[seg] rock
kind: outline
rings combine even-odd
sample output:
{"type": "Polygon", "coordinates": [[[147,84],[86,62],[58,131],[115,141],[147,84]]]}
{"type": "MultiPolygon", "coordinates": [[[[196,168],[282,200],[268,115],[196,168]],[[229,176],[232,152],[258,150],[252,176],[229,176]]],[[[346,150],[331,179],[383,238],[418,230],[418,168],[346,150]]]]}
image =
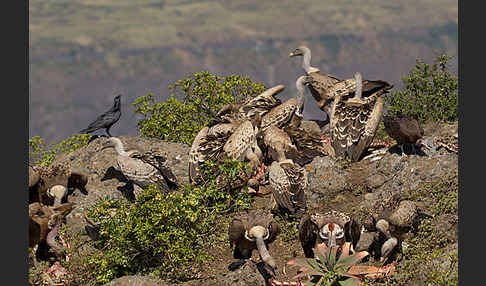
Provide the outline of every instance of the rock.
{"type": "Polygon", "coordinates": [[[325,157],[316,157],[306,168],[308,171],[308,175],[309,185],[307,197],[311,199],[308,200],[311,208],[316,207],[322,199],[332,201],[338,193],[345,189],[347,182],[347,178],[348,172],[342,169],[342,167],[331,158],[327,156],[325,157]]]}
{"type": "Polygon", "coordinates": [[[215,280],[213,285],[228,286],[265,286],[266,282],[259,269],[255,263],[251,261],[247,261],[243,266],[238,269],[234,271],[230,271],[223,275],[219,275],[213,280],[215,280]]]}
{"type": "MultiPolygon", "coordinates": [[[[113,149],[100,150],[106,138],[100,138],[94,140],[88,145],[78,149],[68,154],[60,154],[54,161],[54,163],[69,163],[71,167],[77,170],[86,172],[90,177],[86,186],[87,194],[77,190],[68,196],[68,201],[75,203],[72,214],[82,213],[104,197],[126,199],[134,199],[134,193],[129,191],[129,186],[126,179],[122,174],[113,168],[116,164],[115,153],[113,149]]],[[[181,184],[189,183],[188,173],[189,155],[190,146],[180,143],[173,143],[151,138],[136,136],[119,136],[125,146],[125,150],[136,149],[143,152],[149,150],[151,146],[159,148],[165,152],[168,159],[169,165],[181,184]]],[[[73,215],[66,223],[71,229],[83,231],[85,223],[83,219],[78,218],[73,215]]],[[[141,191],[136,188],[135,193],[141,191]]]]}
{"type": "Polygon", "coordinates": [[[385,183],[385,178],[380,174],[374,174],[367,178],[367,183],[370,188],[377,188],[381,186],[385,183]]]}
{"type": "Polygon", "coordinates": [[[153,278],[149,276],[139,276],[135,275],[133,276],[124,276],[113,280],[108,283],[103,285],[104,286],[171,286],[174,284],[170,284],[161,280],[153,278]]]}

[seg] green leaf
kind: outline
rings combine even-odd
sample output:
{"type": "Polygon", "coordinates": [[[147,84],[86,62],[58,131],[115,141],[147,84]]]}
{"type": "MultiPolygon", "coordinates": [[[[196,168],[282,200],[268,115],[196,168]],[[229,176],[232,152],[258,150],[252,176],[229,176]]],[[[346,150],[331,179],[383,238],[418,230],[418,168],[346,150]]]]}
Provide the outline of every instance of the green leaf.
{"type": "Polygon", "coordinates": [[[360,281],[358,279],[348,278],[347,279],[340,281],[338,281],[338,284],[342,286],[358,286],[360,285],[360,281]]]}

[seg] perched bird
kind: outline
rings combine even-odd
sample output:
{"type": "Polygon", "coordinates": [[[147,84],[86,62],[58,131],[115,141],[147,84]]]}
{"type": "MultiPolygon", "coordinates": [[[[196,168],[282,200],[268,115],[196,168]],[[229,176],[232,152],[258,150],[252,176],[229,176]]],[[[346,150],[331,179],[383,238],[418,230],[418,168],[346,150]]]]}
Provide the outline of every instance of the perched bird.
{"type": "Polygon", "coordinates": [[[272,206],[272,209],[276,209],[282,211],[298,218],[302,217],[306,210],[306,197],[305,192],[308,187],[308,182],[307,171],[289,159],[281,161],[273,161],[269,169],[269,181],[273,199],[276,205],[272,206]]]}
{"type": "Polygon", "coordinates": [[[290,123],[290,122],[295,115],[301,119],[303,116],[302,112],[304,107],[305,99],[305,86],[311,82],[311,78],[307,76],[300,76],[296,81],[297,92],[296,96],[291,98],[284,102],[276,106],[263,116],[260,128],[264,132],[269,126],[274,125],[280,128],[290,123]]]}
{"type": "Polygon", "coordinates": [[[109,132],[110,128],[120,119],[121,115],[121,95],[117,95],[114,99],[114,105],[106,112],[101,115],[85,129],[81,130],[80,133],[90,133],[95,131],[99,129],[105,128],[107,134],[110,138],[112,136],[109,132]]]}
{"type": "MultiPolygon", "coordinates": [[[[72,203],[65,203],[53,207],[44,205],[38,202],[36,202],[29,205],[29,248],[33,248],[35,252],[40,244],[46,244],[54,250],[55,255],[59,257],[62,255],[63,247],[58,244],[55,239],[57,235],[58,229],[61,224],[64,217],[71,212],[73,205],[72,203]]],[[[34,262],[36,260],[34,254],[34,262]]]]}
{"type": "Polygon", "coordinates": [[[422,138],[424,135],[424,131],[419,124],[417,120],[411,117],[402,115],[395,116],[384,116],[383,120],[384,124],[385,130],[390,137],[396,140],[401,150],[403,155],[405,154],[404,149],[404,145],[412,145],[412,150],[415,154],[415,146],[429,148],[425,143],[422,138]]]}
{"type": "Polygon", "coordinates": [[[387,92],[393,87],[384,81],[368,81],[370,86],[369,92],[367,97],[363,97],[364,88],[360,73],[356,73],[354,78],[342,81],[334,85],[328,92],[334,98],[331,110],[330,122],[331,144],[335,155],[342,158],[347,157],[354,161],[358,161],[361,155],[370,144],[374,137],[383,112],[384,101],[381,95],[387,92]]]}
{"type": "Polygon", "coordinates": [[[293,153],[297,153],[297,147],[293,144],[289,135],[283,130],[274,125],[270,125],[263,133],[263,139],[264,145],[268,148],[268,152],[271,158],[276,161],[283,161],[288,158],[286,154],[293,153]]]}
{"type": "Polygon", "coordinates": [[[74,170],[72,167],[65,163],[54,163],[48,166],[39,166],[29,167],[29,203],[39,202],[45,205],[58,205],[65,198],[69,191],[73,191],[74,189],[78,189],[83,192],[86,192],[85,188],[88,182],[88,174],[78,170],[74,170]]]}
{"type": "Polygon", "coordinates": [[[235,259],[241,259],[237,262],[234,262],[229,266],[230,270],[235,270],[246,262],[251,257],[253,249],[257,249],[262,260],[274,270],[276,266],[275,260],[270,255],[268,251],[268,245],[274,242],[280,232],[279,225],[274,221],[272,213],[262,210],[252,210],[239,213],[235,215],[229,227],[229,237],[230,247],[234,247],[233,255],[235,259]]]}
{"type": "MultiPolygon", "coordinates": [[[[312,78],[312,82],[308,86],[308,87],[316,101],[318,102],[318,106],[321,110],[325,111],[332,122],[332,117],[331,115],[333,107],[332,103],[335,99],[337,95],[336,93],[345,92],[340,96],[348,95],[349,91],[354,94],[356,83],[353,79],[347,80],[343,80],[327,74],[321,73],[319,69],[310,65],[311,55],[311,50],[305,46],[300,46],[288,55],[291,57],[299,56],[303,56],[302,67],[306,74],[312,78]]],[[[363,97],[367,97],[373,94],[379,90],[390,85],[382,80],[363,80],[362,87],[362,93],[363,97]]]]}
{"type": "Polygon", "coordinates": [[[317,244],[324,243],[328,246],[341,245],[345,242],[351,242],[351,250],[353,250],[358,242],[361,234],[361,227],[356,220],[341,212],[331,211],[324,214],[317,213],[309,215],[307,214],[302,217],[299,226],[299,239],[303,248],[306,258],[314,258],[313,248],[315,248],[317,244]]]}
{"type": "Polygon", "coordinates": [[[311,84],[309,83],[308,87],[312,95],[317,102],[320,109],[324,111],[330,116],[329,103],[330,99],[326,92],[332,86],[341,80],[333,76],[321,73],[319,69],[310,65],[311,57],[311,51],[308,47],[304,46],[300,46],[293,51],[289,55],[290,57],[303,56],[302,67],[306,74],[312,78],[311,84]]]}
{"type": "Polygon", "coordinates": [[[363,220],[363,226],[366,231],[375,232],[373,243],[370,248],[375,255],[379,255],[381,262],[386,263],[393,253],[400,248],[403,236],[408,233],[418,218],[418,208],[415,202],[408,200],[400,201],[400,195],[393,195],[389,197],[384,197],[372,203],[369,208],[370,215],[363,220]]]}
{"type": "Polygon", "coordinates": [[[167,164],[167,157],[158,149],[154,148],[144,153],[140,153],[135,150],[125,151],[122,141],[116,137],[110,137],[100,150],[100,151],[108,148],[114,148],[117,154],[116,159],[117,167],[127,179],[142,188],[146,188],[151,184],[156,184],[166,191],[171,191],[177,189],[178,185],[177,179],[167,164]]]}
{"type": "MultiPolygon", "coordinates": [[[[224,153],[224,149],[229,150],[235,148],[235,150],[230,152],[232,155],[239,148],[237,142],[245,142],[248,140],[252,141],[250,149],[255,152],[258,158],[260,152],[251,136],[251,132],[249,133],[242,132],[249,126],[247,122],[244,126],[240,125],[247,120],[252,121],[253,126],[259,128],[261,122],[261,118],[273,108],[282,103],[275,96],[285,89],[284,85],[278,85],[268,89],[258,95],[250,97],[241,102],[228,104],[222,107],[210,124],[199,131],[192,144],[190,152],[189,171],[189,178],[191,183],[199,183],[202,179],[201,169],[205,161],[212,159],[217,160],[221,159],[224,153]],[[235,133],[238,127],[240,135],[234,135],[232,139],[233,143],[226,145],[229,138],[235,133]]],[[[250,151],[250,157],[253,157],[250,151]]]]}

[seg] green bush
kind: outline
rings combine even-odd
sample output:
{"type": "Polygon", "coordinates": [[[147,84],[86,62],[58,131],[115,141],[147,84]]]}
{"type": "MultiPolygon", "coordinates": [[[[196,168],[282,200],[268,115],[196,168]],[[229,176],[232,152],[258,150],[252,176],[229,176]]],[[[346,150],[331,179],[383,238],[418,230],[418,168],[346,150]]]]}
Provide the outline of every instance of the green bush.
{"type": "MultiPolygon", "coordinates": [[[[206,184],[196,187],[185,185],[178,191],[165,194],[154,186],[148,188],[132,203],[116,200],[103,200],[97,203],[94,208],[88,210],[88,216],[96,222],[100,222],[100,239],[91,243],[100,251],[87,258],[87,262],[98,283],[105,283],[120,276],[141,273],[156,276],[164,279],[182,281],[189,279],[199,270],[195,265],[200,265],[210,258],[206,250],[213,242],[211,237],[216,225],[215,221],[218,216],[226,212],[239,210],[248,208],[250,204],[250,196],[245,192],[233,194],[216,189],[215,176],[213,175],[206,184]]],[[[240,162],[227,161],[220,164],[209,164],[210,168],[217,168],[213,174],[220,172],[226,174],[229,178],[245,170],[246,165],[240,162]]]]}
{"type": "Polygon", "coordinates": [[[137,98],[133,104],[135,107],[135,112],[145,116],[137,124],[140,133],[145,136],[162,139],[174,142],[182,142],[190,145],[200,129],[209,123],[223,105],[244,99],[248,96],[256,95],[266,90],[263,84],[252,82],[249,78],[238,75],[222,76],[212,75],[206,71],[195,73],[187,78],[178,81],[173,85],[168,87],[172,94],[168,99],[160,103],[155,101],[153,93],[137,98]]]}
{"type": "Polygon", "coordinates": [[[88,144],[91,135],[87,134],[75,134],[69,138],[64,140],[57,144],[46,144],[42,138],[38,136],[35,136],[29,139],[29,161],[34,163],[36,165],[47,165],[51,164],[59,153],[68,153],[76,150],[88,144]]]}
{"type": "Polygon", "coordinates": [[[448,62],[452,57],[443,54],[436,56],[432,65],[425,63],[420,59],[417,59],[417,63],[407,76],[402,77],[406,89],[398,91],[392,91],[390,95],[385,97],[385,101],[389,104],[389,114],[393,115],[397,114],[401,114],[414,117],[421,123],[430,121],[435,122],[455,121],[458,120],[458,78],[450,73],[447,67],[448,62]]]}

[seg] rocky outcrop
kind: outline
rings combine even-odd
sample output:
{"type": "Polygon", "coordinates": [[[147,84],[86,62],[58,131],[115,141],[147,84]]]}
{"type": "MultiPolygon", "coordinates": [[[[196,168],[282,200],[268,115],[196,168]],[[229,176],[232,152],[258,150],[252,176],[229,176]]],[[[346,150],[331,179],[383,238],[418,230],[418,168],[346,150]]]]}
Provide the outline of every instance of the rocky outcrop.
{"type": "MultiPolygon", "coordinates": [[[[130,186],[122,174],[113,168],[116,164],[116,153],[113,149],[99,150],[106,139],[102,137],[94,140],[88,145],[67,154],[62,154],[55,159],[54,163],[61,162],[67,162],[73,167],[88,174],[88,182],[86,186],[86,194],[76,189],[69,197],[69,201],[75,203],[73,210],[66,218],[67,226],[76,229],[83,229],[85,224],[83,217],[84,211],[101,199],[106,197],[126,199],[132,198],[130,186]]],[[[152,146],[159,147],[165,152],[172,170],[174,174],[182,184],[189,183],[188,176],[188,155],[190,147],[184,144],[164,142],[156,139],[137,136],[120,136],[126,150],[135,149],[145,152],[152,146]]]]}

